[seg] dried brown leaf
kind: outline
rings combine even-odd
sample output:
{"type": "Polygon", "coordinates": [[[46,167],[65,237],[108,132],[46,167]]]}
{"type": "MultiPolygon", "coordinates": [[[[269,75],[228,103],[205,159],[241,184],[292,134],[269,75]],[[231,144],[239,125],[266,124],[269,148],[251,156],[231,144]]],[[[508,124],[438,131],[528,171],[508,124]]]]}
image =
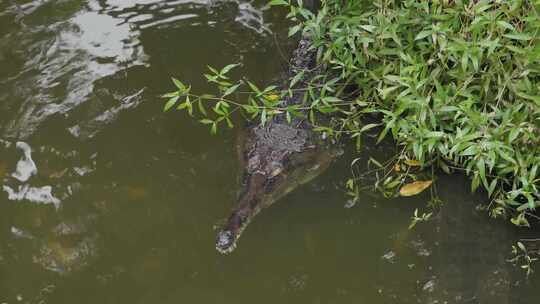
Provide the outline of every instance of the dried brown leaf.
{"type": "Polygon", "coordinates": [[[416,195],[420,193],[426,189],[432,184],[432,180],[427,180],[429,181],[417,181],[404,185],[400,190],[400,195],[403,196],[412,196],[416,195]]]}

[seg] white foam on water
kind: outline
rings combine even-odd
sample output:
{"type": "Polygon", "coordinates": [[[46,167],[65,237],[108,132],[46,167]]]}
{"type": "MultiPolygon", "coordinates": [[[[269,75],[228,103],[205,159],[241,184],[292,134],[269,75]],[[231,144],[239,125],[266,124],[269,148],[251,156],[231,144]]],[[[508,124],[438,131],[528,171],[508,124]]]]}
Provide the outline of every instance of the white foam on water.
{"type": "Polygon", "coordinates": [[[22,229],[12,226],[11,228],[11,232],[16,238],[29,239],[34,239],[35,237],[30,233],[22,229]]]}
{"type": "Polygon", "coordinates": [[[27,143],[23,142],[17,142],[16,147],[23,152],[23,156],[21,158],[17,163],[16,168],[16,172],[12,173],[12,177],[22,182],[26,182],[29,178],[37,173],[37,167],[31,156],[31,152],[32,152],[31,148],[27,143]]]}
{"type": "Polygon", "coordinates": [[[1,139],[0,140],[0,146],[4,146],[2,147],[7,148],[11,147],[12,143],[11,145],[11,142],[1,139]]]}
{"type": "Polygon", "coordinates": [[[18,186],[16,190],[4,184],[3,189],[8,195],[8,199],[14,201],[23,201],[25,200],[33,203],[42,204],[51,204],[57,209],[60,207],[61,201],[57,198],[52,195],[52,186],[34,187],[28,185],[24,185],[18,186]]]}

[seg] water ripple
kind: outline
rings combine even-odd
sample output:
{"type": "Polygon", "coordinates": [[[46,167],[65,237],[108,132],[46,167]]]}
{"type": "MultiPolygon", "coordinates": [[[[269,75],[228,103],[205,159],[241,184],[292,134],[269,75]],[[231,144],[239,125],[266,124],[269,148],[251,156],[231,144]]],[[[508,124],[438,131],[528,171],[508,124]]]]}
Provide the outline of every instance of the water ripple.
{"type": "Polygon", "coordinates": [[[138,65],[144,65],[147,58],[138,39],[139,32],[130,28],[129,24],[119,24],[121,20],[92,11],[77,14],[67,21],[20,32],[2,38],[13,41],[14,47],[27,58],[22,72],[5,83],[12,89],[8,94],[0,97],[19,109],[4,124],[4,133],[6,137],[17,138],[26,138],[34,133],[43,122],[54,115],[67,114],[73,109],[87,100],[93,91],[96,80],[112,75],[123,69],[138,65]]]}
{"type": "MultiPolygon", "coordinates": [[[[196,1],[118,0],[100,2],[92,1],[84,5],[74,0],[60,2],[35,0],[21,5],[11,5],[0,18],[0,22],[10,20],[19,24],[19,29],[0,37],[0,65],[21,65],[17,68],[8,69],[13,75],[0,76],[0,84],[7,89],[0,91],[0,111],[6,113],[0,120],[0,134],[7,138],[24,139],[32,135],[49,119],[68,119],[76,108],[92,99],[96,94],[96,82],[107,77],[127,77],[127,71],[136,66],[149,67],[149,59],[140,40],[143,31],[150,28],[202,25],[211,25],[225,18],[258,35],[271,33],[263,17],[263,10],[246,1],[223,1],[201,0],[196,1]],[[62,13],[50,15],[50,9],[62,9],[62,13]]],[[[117,107],[113,105],[108,109],[103,109],[103,117],[118,111],[117,107]]],[[[103,119],[102,123],[111,123],[113,119],[103,119]]],[[[122,98],[115,100],[122,105],[122,98]]],[[[72,134],[74,129],[69,127],[72,134]]]]}

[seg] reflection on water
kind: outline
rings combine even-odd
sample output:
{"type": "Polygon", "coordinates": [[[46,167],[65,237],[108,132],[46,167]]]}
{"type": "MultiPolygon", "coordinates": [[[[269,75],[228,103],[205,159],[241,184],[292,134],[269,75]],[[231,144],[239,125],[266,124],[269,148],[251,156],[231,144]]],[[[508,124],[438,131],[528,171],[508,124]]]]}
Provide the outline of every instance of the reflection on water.
{"type": "Polygon", "coordinates": [[[418,228],[401,250],[409,250],[419,258],[421,262],[413,266],[426,268],[424,276],[418,283],[418,297],[424,303],[491,303],[495,304],[518,303],[528,303],[528,299],[521,296],[519,285],[525,283],[523,275],[507,262],[511,254],[508,249],[518,236],[505,223],[489,219],[484,212],[477,208],[477,204],[483,200],[483,196],[467,194],[468,182],[461,176],[441,176],[438,189],[440,197],[446,201],[430,223],[418,228]]]}
{"type": "MultiPolygon", "coordinates": [[[[127,24],[118,24],[122,21],[111,16],[92,11],[75,12],[66,20],[59,20],[51,24],[41,24],[20,26],[20,30],[3,36],[0,43],[13,52],[24,61],[18,73],[2,81],[9,89],[1,98],[9,103],[5,106],[16,109],[8,120],[4,122],[4,133],[6,137],[26,138],[33,134],[41,124],[55,115],[69,115],[70,111],[88,99],[94,88],[94,84],[97,80],[133,66],[145,64],[146,56],[138,40],[139,32],[133,29],[127,24]]],[[[30,19],[35,14],[40,15],[40,9],[36,9],[23,11],[30,14],[24,16],[21,20],[30,19]]],[[[41,7],[48,4],[39,1],[41,7]]]]}
{"type": "MultiPolygon", "coordinates": [[[[133,67],[148,65],[148,57],[140,40],[141,30],[149,28],[167,28],[200,24],[204,20],[208,25],[216,22],[201,16],[214,13],[214,8],[221,9],[221,1],[177,1],[171,2],[149,1],[111,1],[103,3],[94,2],[86,3],[79,1],[66,1],[60,6],[67,9],[59,13],[66,13],[65,19],[54,20],[55,1],[35,1],[27,3],[14,4],[6,9],[4,18],[11,18],[17,30],[9,33],[0,38],[0,62],[4,63],[13,60],[20,62],[15,74],[0,78],[0,83],[9,89],[1,93],[0,98],[6,101],[1,108],[10,109],[8,119],[1,121],[5,136],[13,138],[26,138],[33,134],[39,126],[49,119],[60,116],[70,117],[72,110],[91,99],[95,89],[96,82],[107,77],[126,78],[126,74],[133,67]],[[37,19],[36,25],[33,18],[37,19]]],[[[231,8],[236,15],[234,20],[260,34],[268,33],[269,30],[263,19],[262,12],[254,8],[251,3],[237,3],[236,9],[231,8]]],[[[131,96],[135,92],[128,92],[125,96],[110,96],[118,100],[131,96]]]]}
{"type": "Polygon", "coordinates": [[[68,129],[71,134],[76,137],[81,139],[85,139],[90,138],[97,134],[97,132],[105,126],[111,123],[116,119],[120,112],[126,110],[136,107],[143,101],[142,96],[144,89],[142,89],[131,95],[125,97],[121,100],[119,105],[114,106],[95,117],[87,121],[83,121],[83,122],[73,126],[68,129]]]}
{"type": "Polygon", "coordinates": [[[80,214],[73,216],[65,216],[61,211],[65,210],[62,203],[73,201],[78,182],[69,183],[69,180],[83,175],[92,169],[85,167],[74,166],[60,171],[52,171],[47,162],[57,160],[67,160],[70,156],[61,154],[56,151],[44,147],[38,151],[33,151],[32,147],[23,141],[12,145],[7,142],[0,156],[20,155],[13,173],[4,172],[2,190],[6,193],[5,202],[22,211],[19,217],[11,218],[1,225],[9,228],[11,244],[15,250],[21,249],[25,251],[23,255],[17,254],[21,260],[28,264],[34,263],[41,266],[47,270],[62,274],[67,274],[86,265],[89,261],[96,257],[98,236],[91,224],[95,216],[90,213],[80,214]],[[49,158],[45,163],[35,162],[33,156],[49,158]],[[33,210],[28,213],[28,207],[33,210]],[[16,201],[19,205],[13,205],[16,201]]]}
{"type": "MultiPolygon", "coordinates": [[[[171,75],[188,80],[199,91],[209,90],[200,77],[207,65],[221,66],[241,60],[243,72],[257,83],[269,83],[278,76],[282,62],[272,34],[288,48],[283,12],[267,9],[264,1],[172,0],[116,0],[94,1],[66,0],[0,0],[0,257],[0,303],[157,303],[255,303],[537,303],[537,281],[527,283],[504,262],[509,251],[507,244],[515,239],[514,232],[501,225],[484,225],[486,219],[472,208],[482,198],[470,196],[467,185],[458,177],[445,178],[437,184],[445,202],[469,202],[464,209],[446,209],[432,222],[412,231],[406,230],[413,210],[424,206],[426,197],[389,201],[368,193],[357,204],[348,203],[337,185],[342,184],[349,160],[345,157],[319,179],[299,189],[261,215],[246,232],[240,248],[232,256],[219,256],[214,249],[215,226],[235,203],[237,169],[234,132],[223,132],[219,138],[210,136],[207,129],[177,113],[162,114],[159,94],[170,90],[171,75]]],[[[391,156],[392,149],[367,143],[361,158],[391,156]]]]}

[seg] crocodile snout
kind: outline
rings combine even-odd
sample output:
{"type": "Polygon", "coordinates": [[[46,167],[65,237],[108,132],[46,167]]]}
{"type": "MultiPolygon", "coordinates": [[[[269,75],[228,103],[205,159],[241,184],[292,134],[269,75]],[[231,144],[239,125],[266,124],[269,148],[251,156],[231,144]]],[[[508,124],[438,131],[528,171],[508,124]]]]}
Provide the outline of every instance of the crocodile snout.
{"type": "Polygon", "coordinates": [[[223,230],[218,233],[216,243],[216,248],[219,252],[224,254],[229,253],[233,251],[235,247],[236,238],[234,233],[231,231],[227,230],[223,230]]]}

